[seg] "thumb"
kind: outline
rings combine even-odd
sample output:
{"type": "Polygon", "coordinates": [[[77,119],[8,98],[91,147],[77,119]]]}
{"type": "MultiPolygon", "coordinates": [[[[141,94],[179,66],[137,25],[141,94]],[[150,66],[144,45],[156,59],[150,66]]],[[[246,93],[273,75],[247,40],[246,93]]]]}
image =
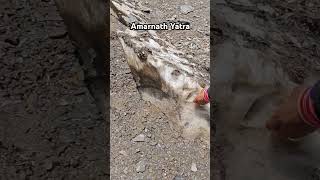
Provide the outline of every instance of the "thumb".
{"type": "Polygon", "coordinates": [[[203,95],[202,90],[195,98],[193,102],[199,104],[197,103],[201,103],[199,102],[203,99],[203,95]]]}
{"type": "Polygon", "coordinates": [[[266,122],[266,128],[269,130],[276,131],[280,129],[282,124],[282,123],[279,119],[273,118],[272,118],[266,122]]]}

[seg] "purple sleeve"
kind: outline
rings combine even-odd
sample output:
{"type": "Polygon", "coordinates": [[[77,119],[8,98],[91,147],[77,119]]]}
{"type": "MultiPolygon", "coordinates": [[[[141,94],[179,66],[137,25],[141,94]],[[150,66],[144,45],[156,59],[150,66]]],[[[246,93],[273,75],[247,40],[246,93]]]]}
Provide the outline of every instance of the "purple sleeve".
{"type": "Polygon", "coordinates": [[[310,96],[313,102],[315,111],[319,119],[320,117],[320,81],[318,81],[312,88],[310,94],[310,96]]]}

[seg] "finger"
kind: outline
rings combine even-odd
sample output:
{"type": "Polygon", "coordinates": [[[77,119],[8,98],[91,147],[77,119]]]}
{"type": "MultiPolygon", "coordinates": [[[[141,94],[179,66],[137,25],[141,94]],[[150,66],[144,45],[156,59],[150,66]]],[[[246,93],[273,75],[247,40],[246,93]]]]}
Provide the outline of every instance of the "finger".
{"type": "Polygon", "coordinates": [[[198,104],[201,103],[201,96],[200,98],[199,96],[195,98],[194,101],[194,102],[198,104]]]}
{"type": "Polygon", "coordinates": [[[197,95],[194,100],[193,102],[198,104],[201,103],[201,102],[203,98],[202,94],[198,95],[197,95]]]}

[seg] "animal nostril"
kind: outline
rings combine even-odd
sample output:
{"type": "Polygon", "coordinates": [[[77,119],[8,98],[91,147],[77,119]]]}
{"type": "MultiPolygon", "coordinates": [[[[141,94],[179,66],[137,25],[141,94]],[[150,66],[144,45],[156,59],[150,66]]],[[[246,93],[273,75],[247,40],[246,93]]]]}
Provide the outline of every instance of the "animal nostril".
{"type": "Polygon", "coordinates": [[[144,52],[139,53],[137,54],[141,61],[145,62],[147,59],[147,54],[144,52]]]}
{"type": "Polygon", "coordinates": [[[187,122],[183,125],[186,127],[189,127],[190,123],[189,125],[189,122],[187,122]]]}
{"type": "Polygon", "coordinates": [[[171,74],[174,76],[178,76],[182,74],[181,73],[179,70],[174,70],[174,72],[173,70],[171,74]]]}
{"type": "Polygon", "coordinates": [[[152,54],[152,51],[150,49],[146,48],[144,48],[137,50],[138,52],[137,53],[138,58],[139,57],[141,61],[145,62],[147,59],[149,54],[152,54]]]}

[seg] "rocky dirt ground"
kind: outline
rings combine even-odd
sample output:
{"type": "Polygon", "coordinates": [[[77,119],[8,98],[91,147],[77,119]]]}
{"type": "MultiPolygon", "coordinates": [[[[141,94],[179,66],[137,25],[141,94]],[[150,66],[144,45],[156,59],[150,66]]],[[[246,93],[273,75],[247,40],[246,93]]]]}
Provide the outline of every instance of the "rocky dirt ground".
{"type": "MultiPolygon", "coordinates": [[[[105,122],[98,110],[84,80],[85,76],[75,53],[75,49],[68,37],[62,20],[59,16],[52,0],[26,1],[1,1],[0,14],[0,147],[0,179],[107,179],[105,122]]],[[[115,33],[116,29],[123,28],[112,16],[111,41],[111,179],[209,179],[209,146],[200,139],[193,141],[186,140],[181,137],[180,130],[164,113],[148,102],[142,100],[136,88],[121,47],[115,33]]],[[[240,45],[257,51],[270,50],[279,56],[279,62],[294,82],[300,83],[313,72],[319,72],[319,35],[319,2],[314,0],[263,1],[259,0],[216,0],[215,22],[212,32],[217,44],[228,38],[240,45]]],[[[149,20],[154,23],[169,20],[190,22],[192,31],[166,31],[158,32],[160,36],[188,54],[188,58],[199,65],[199,69],[209,78],[209,1],[139,1],[145,6],[150,8],[149,20]]],[[[222,178],[224,174],[223,165],[218,163],[216,169],[220,170],[222,178]]],[[[224,144],[217,144],[216,149],[224,144]]]]}
{"type": "MultiPolygon", "coordinates": [[[[310,79],[315,80],[320,79],[319,66],[320,62],[319,23],[319,1],[311,0],[294,0],[276,1],[272,0],[268,1],[256,0],[216,0],[212,9],[215,21],[212,33],[213,33],[215,42],[212,49],[215,52],[216,47],[225,42],[232,42],[235,48],[223,49],[223,52],[229,52],[231,54],[237,51],[244,57],[251,57],[250,52],[263,54],[258,58],[266,64],[278,64],[289,76],[291,81],[298,84],[308,83],[306,81],[310,79]],[[248,51],[241,51],[241,49],[248,49],[248,51]]],[[[253,138],[243,136],[243,142],[249,141],[254,144],[255,153],[243,154],[237,158],[238,154],[233,154],[239,164],[226,160],[227,165],[221,163],[225,158],[221,150],[232,147],[240,147],[240,145],[222,141],[223,137],[218,137],[221,142],[215,144],[215,148],[219,150],[215,154],[217,162],[216,170],[221,171],[218,173],[219,179],[227,179],[232,176],[234,177],[229,179],[237,179],[232,174],[240,174],[244,172],[250,172],[251,179],[279,179],[276,174],[281,175],[281,179],[319,179],[318,166],[319,168],[319,162],[311,163],[302,169],[299,165],[296,160],[300,159],[302,163],[310,162],[305,154],[291,156],[287,153],[283,154],[283,159],[277,158],[272,165],[268,165],[268,161],[276,156],[269,156],[270,159],[258,160],[268,156],[269,151],[265,149],[255,150],[266,146],[268,138],[265,135],[255,142],[251,141],[253,138]],[[228,166],[232,167],[234,164],[239,172],[229,171],[228,166]],[[258,170],[252,170],[255,163],[258,170]],[[250,157],[254,162],[250,163],[250,157]],[[251,157],[257,157],[255,160],[251,157]],[[239,160],[243,157],[243,161],[239,160]]],[[[314,152],[317,146],[308,149],[306,148],[302,151],[314,152]]],[[[234,140],[240,133],[240,129],[239,132],[235,133],[234,140]]],[[[255,59],[250,59],[252,67],[255,59]]],[[[256,137],[259,133],[253,133],[256,137]]],[[[312,159],[317,158],[314,154],[312,159]]],[[[213,58],[218,61],[216,57],[213,58]]]]}
{"type": "MultiPolygon", "coordinates": [[[[181,137],[181,128],[169,119],[165,113],[150,103],[142,100],[137,89],[129,68],[119,41],[114,31],[125,28],[118,23],[114,17],[111,17],[112,26],[111,31],[111,137],[111,179],[173,179],[177,180],[186,179],[209,179],[209,145],[203,142],[201,138],[194,141],[186,140],[181,137]]],[[[209,78],[209,1],[187,1],[183,2],[175,1],[158,1],[139,1],[145,6],[151,9],[151,13],[147,15],[150,23],[159,23],[168,20],[189,22],[193,29],[189,31],[156,31],[160,36],[188,54],[188,58],[199,65],[199,69],[209,78]]]]}
{"type": "Polygon", "coordinates": [[[216,19],[216,24],[213,30],[214,38],[217,44],[222,39],[231,39],[241,46],[256,50],[271,50],[281,57],[279,61],[284,69],[290,76],[292,80],[297,83],[302,83],[305,78],[313,71],[319,71],[319,28],[320,24],[319,19],[319,2],[312,0],[289,0],[280,2],[276,1],[242,0],[231,1],[227,0],[216,0],[213,14],[216,19]]]}
{"type": "Polygon", "coordinates": [[[63,23],[52,0],[37,1],[1,1],[0,14],[0,108],[0,179],[6,180],[21,179],[107,179],[106,150],[106,142],[105,121],[97,110],[96,105],[84,82],[84,74],[74,53],[75,49],[68,37],[63,23]]]}

